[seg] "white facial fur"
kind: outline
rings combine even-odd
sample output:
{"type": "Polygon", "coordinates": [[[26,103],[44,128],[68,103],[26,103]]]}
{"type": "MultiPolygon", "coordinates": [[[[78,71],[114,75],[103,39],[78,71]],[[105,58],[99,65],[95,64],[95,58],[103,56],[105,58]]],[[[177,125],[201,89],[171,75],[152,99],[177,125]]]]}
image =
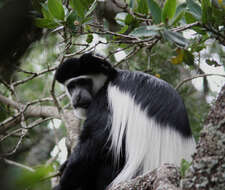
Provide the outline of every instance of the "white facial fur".
{"type": "MultiPolygon", "coordinates": [[[[65,80],[64,86],[66,87],[69,83],[75,79],[77,80],[78,79],[91,79],[93,83],[93,87],[92,87],[94,95],[97,94],[97,93],[104,85],[107,80],[107,76],[103,74],[99,74],[97,75],[84,75],[77,77],[72,78],[66,81],[65,80]]],[[[82,108],[76,108],[74,111],[75,116],[78,118],[83,120],[86,119],[86,109],[82,108]]],[[[70,99],[72,101],[70,93],[69,93],[67,88],[65,89],[67,94],[67,95],[70,99]]]]}
{"type": "Polygon", "coordinates": [[[85,120],[86,118],[86,109],[82,108],[76,108],[74,111],[74,115],[78,118],[82,120],[85,120]]]}

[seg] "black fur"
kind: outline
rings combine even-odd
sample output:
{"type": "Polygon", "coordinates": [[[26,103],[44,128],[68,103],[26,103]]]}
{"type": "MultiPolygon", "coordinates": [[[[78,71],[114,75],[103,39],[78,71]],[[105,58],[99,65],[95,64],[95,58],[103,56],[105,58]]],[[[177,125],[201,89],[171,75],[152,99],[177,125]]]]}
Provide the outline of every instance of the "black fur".
{"type": "Polygon", "coordinates": [[[69,158],[64,169],[61,177],[60,184],[57,188],[57,190],[74,190],[80,188],[80,190],[104,190],[109,183],[114,179],[119,171],[119,167],[117,168],[114,167],[111,153],[108,151],[110,144],[108,141],[109,132],[109,128],[107,128],[107,122],[109,118],[110,113],[109,112],[106,94],[106,88],[103,88],[98,94],[88,109],[87,118],[84,124],[82,132],[80,136],[78,145],[75,148],[72,154],[69,158]]]}
{"type": "Polygon", "coordinates": [[[93,57],[91,53],[87,53],[89,54],[85,54],[78,59],[76,58],[69,59],[62,63],[58,68],[56,72],[55,77],[58,82],[63,83],[67,80],[73,77],[76,77],[81,75],[94,74],[99,74],[101,73],[106,75],[110,78],[111,78],[115,75],[116,71],[107,61],[103,58],[99,56],[98,57],[94,56],[93,57]]]}
{"type": "Polygon", "coordinates": [[[118,86],[121,91],[128,92],[133,97],[137,104],[137,105],[141,105],[142,110],[147,109],[148,114],[150,118],[155,117],[156,121],[164,126],[167,124],[172,127],[185,137],[191,137],[191,131],[189,126],[189,122],[186,111],[183,101],[176,91],[166,82],[160,79],[150,75],[145,74],[141,72],[136,72],[124,71],[120,70],[116,78],[111,83],[118,86]]]}
{"type": "Polygon", "coordinates": [[[191,135],[187,114],[182,100],[175,90],[170,85],[163,81],[152,76],[139,72],[135,72],[116,70],[106,61],[95,57],[90,54],[85,54],[79,59],[70,59],[61,64],[56,73],[56,80],[63,83],[68,79],[78,76],[88,74],[97,74],[101,73],[108,76],[109,80],[105,85],[95,96],[87,110],[87,119],[84,123],[83,129],[79,139],[79,143],[75,148],[64,167],[59,186],[57,186],[56,190],[73,190],[77,189],[84,190],[104,190],[123,168],[125,160],[125,148],[124,146],[120,161],[117,166],[114,165],[113,156],[110,150],[111,143],[109,137],[109,133],[111,125],[111,112],[110,112],[107,98],[107,88],[108,82],[119,87],[120,90],[127,92],[133,97],[137,104],[141,105],[142,110],[147,109],[148,117],[154,117],[159,124],[168,124],[185,137],[190,137],[191,135]]]}

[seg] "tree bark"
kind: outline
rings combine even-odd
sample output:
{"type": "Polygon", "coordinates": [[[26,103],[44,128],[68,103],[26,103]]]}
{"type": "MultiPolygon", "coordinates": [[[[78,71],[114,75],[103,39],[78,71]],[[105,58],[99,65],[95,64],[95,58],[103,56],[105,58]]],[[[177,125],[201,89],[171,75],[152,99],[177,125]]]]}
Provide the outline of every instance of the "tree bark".
{"type": "Polygon", "coordinates": [[[184,190],[207,190],[211,189],[216,190],[221,190],[225,188],[225,85],[224,85],[215,103],[212,107],[205,122],[205,126],[200,135],[199,141],[197,145],[197,150],[193,157],[192,165],[188,172],[187,176],[182,181],[182,186],[184,190]]]}
{"type": "MultiPolygon", "coordinates": [[[[30,105],[25,105],[10,99],[0,94],[0,102],[18,110],[24,109],[24,116],[28,118],[31,117],[37,118],[41,118],[52,117],[52,118],[61,119],[61,117],[56,106],[50,106],[30,105]]],[[[68,143],[71,150],[77,143],[78,136],[80,133],[80,120],[74,116],[73,110],[64,110],[64,116],[68,124],[67,133],[67,135],[68,143]]],[[[3,133],[11,127],[13,127],[21,121],[22,114],[18,114],[18,116],[13,118],[8,122],[4,122],[0,123],[0,134],[3,133]]]]}
{"type": "Polygon", "coordinates": [[[179,170],[175,165],[171,164],[165,164],[151,172],[149,172],[136,178],[117,185],[111,188],[110,190],[130,190],[128,189],[137,190],[179,190],[179,182],[181,177],[180,174],[179,170]]]}

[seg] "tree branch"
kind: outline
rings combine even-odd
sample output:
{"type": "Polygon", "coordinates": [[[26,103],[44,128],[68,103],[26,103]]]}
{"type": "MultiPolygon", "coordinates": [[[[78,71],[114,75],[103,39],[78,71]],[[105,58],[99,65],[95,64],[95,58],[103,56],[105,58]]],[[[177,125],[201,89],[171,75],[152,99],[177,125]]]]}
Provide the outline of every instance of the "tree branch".
{"type": "Polygon", "coordinates": [[[181,178],[179,169],[174,165],[172,164],[165,164],[160,167],[154,170],[143,175],[139,176],[134,179],[121,183],[109,189],[112,190],[126,190],[130,189],[139,190],[137,189],[146,190],[150,190],[148,189],[155,190],[179,190],[179,182],[180,178],[181,178]]]}
{"type": "Polygon", "coordinates": [[[10,160],[9,160],[5,158],[3,160],[8,164],[9,164],[22,168],[27,170],[31,172],[35,172],[36,171],[32,168],[23,164],[10,160]]]}
{"type": "MultiPolygon", "coordinates": [[[[61,117],[59,113],[57,108],[54,106],[50,106],[32,105],[32,104],[36,103],[39,101],[34,101],[29,103],[26,105],[19,103],[4,96],[0,94],[0,102],[11,107],[19,110],[19,108],[23,108],[25,117],[34,117],[38,118],[42,117],[45,118],[49,117],[54,118],[61,119],[61,117]]],[[[14,116],[15,117],[11,117],[11,119],[7,119],[4,121],[0,123],[0,132],[4,132],[6,130],[11,126],[10,123],[14,123],[15,121],[19,122],[21,118],[21,113],[19,113],[14,116]]],[[[73,126],[74,124],[73,118],[75,118],[75,117],[72,110],[65,110],[65,116],[71,125],[73,126]]]]}
{"type": "Polygon", "coordinates": [[[201,74],[199,75],[198,75],[191,77],[185,79],[179,83],[178,84],[175,88],[177,90],[179,88],[185,83],[194,79],[202,77],[213,76],[218,76],[225,77],[225,75],[221,74],[201,74]]]}

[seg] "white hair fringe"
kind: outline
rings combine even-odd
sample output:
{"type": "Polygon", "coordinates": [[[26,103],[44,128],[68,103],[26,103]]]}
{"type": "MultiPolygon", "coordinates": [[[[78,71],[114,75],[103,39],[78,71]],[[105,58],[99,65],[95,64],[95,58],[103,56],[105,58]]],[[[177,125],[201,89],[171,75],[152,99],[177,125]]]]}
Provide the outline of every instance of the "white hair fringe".
{"type": "Polygon", "coordinates": [[[148,116],[146,111],[141,109],[140,105],[136,104],[133,97],[129,93],[119,90],[119,88],[110,84],[108,87],[108,97],[110,109],[112,112],[112,124],[110,133],[110,137],[112,142],[111,146],[116,165],[119,161],[122,149],[123,139],[125,136],[125,151],[126,149],[125,165],[122,170],[109,186],[115,185],[121,182],[142,174],[148,171],[151,171],[164,163],[173,163],[179,166],[181,162],[182,158],[189,161],[191,160],[191,155],[195,149],[195,142],[193,137],[185,138],[180,134],[169,126],[162,126],[153,119],[148,116]]]}

